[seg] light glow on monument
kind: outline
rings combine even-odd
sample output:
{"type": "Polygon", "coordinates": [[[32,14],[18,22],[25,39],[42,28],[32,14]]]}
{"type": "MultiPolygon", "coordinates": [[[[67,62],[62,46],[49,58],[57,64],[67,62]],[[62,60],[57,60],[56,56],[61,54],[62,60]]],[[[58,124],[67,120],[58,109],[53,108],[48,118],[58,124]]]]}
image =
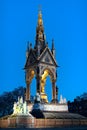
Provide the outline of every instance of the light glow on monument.
{"type": "Polygon", "coordinates": [[[26,101],[24,103],[23,101],[23,97],[18,97],[18,102],[16,102],[18,103],[14,102],[13,111],[13,115],[24,115],[29,114],[26,101]]]}

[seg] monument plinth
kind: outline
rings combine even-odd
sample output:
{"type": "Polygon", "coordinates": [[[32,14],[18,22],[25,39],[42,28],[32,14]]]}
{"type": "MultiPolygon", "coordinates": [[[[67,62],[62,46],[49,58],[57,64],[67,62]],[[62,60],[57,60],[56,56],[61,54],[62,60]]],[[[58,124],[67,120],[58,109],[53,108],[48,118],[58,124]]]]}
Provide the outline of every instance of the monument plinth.
{"type": "Polygon", "coordinates": [[[32,107],[31,111],[37,110],[41,110],[43,112],[68,112],[68,107],[65,97],[63,100],[62,96],[60,96],[60,100],[59,103],[54,103],[56,104],[52,103],[44,103],[41,101],[39,93],[37,93],[35,97],[35,101],[32,107]]]}

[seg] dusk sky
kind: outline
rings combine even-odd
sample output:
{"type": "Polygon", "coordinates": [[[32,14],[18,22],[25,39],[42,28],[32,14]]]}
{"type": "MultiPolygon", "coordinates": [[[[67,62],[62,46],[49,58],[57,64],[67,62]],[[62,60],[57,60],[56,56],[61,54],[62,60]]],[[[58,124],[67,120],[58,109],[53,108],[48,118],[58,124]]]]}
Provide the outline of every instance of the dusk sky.
{"type": "MultiPolygon", "coordinates": [[[[51,49],[52,39],[54,39],[55,46],[56,50],[56,60],[59,66],[60,66],[57,70],[58,76],[57,83],[56,83],[59,88],[59,95],[62,94],[67,100],[71,100],[72,101],[75,97],[80,95],[87,91],[87,0],[0,0],[0,94],[1,94],[6,91],[11,91],[15,88],[19,87],[20,86],[26,86],[25,81],[25,73],[23,69],[25,64],[26,58],[26,53],[27,41],[32,42],[32,43],[34,47],[35,42],[36,26],[37,25],[38,11],[39,5],[43,6],[42,7],[42,11],[43,23],[46,36],[46,40],[48,43],[48,45],[51,49]]],[[[50,101],[51,98],[51,84],[49,78],[47,79],[46,88],[46,92],[48,95],[50,101]]],[[[36,86],[35,80],[32,80],[35,82],[31,84],[32,90],[31,88],[32,95],[34,95],[36,86]]]]}

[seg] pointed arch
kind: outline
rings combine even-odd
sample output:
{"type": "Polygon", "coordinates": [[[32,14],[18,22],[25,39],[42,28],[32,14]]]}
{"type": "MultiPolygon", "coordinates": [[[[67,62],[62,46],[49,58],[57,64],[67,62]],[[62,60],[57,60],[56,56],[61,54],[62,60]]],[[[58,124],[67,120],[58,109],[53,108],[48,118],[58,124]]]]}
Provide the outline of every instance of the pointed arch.
{"type": "Polygon", "coordinates": [[[41,74],[43,78],[45,75],[45,77],[50,76],[51,80],[52,81],[55,77],[51,69],[47,67],[44,69],[43,70],[41,73],[41,74]]]}
{"type": "Polygon", "coordinates": [[[32,80],[36,74],[36,70],[33,68],[31,68],[27,70],[26,73],[26,82],[30,82],[28,83],[32,82],[32,80]]]}
{"type": "Polygon", "coordinates": [[[29,100],[30,102],[30,95],[31,97],[30,89],[30,85],[32,81],[32,80],[36,74],[36,70],[33,68],[31,68],[27,70],[26,75],[26,100],[29,100]]]}

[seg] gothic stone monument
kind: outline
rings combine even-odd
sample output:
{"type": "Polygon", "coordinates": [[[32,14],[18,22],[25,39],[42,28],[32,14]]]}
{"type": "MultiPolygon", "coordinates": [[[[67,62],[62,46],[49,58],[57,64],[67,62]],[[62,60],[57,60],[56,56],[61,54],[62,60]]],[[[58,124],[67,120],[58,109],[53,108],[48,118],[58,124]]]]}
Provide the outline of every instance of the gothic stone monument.
{"type": "Polygon", "coordinates": [[[48,46],[48,42],[47,44],[46,41],[44,31],[42,16],[41,11],[39,11],[38,19],[38,23],[36,29],[36,35],[35,44],[34,48],[32,48],[32,44],[30,43],[27,48],[26,57],[27,57],[25,66],[26,78],[26,100],[29,101],[30,101],[30,85],[34,76],[36,76],[36,82],[37,86],[36,87],[37,93],[39,93],[41,98],[41,101],[46,103],[47,102],[48,102],[47,96],[45,92],[45,89],[46,77],[49,75],[51,79],[52,85],[52,102],[57,102],[57,95],[56,80],[57,78],[56,73],[56,69],[58,66],[55,59],[55,54],[54,41],[52,41],[52,49],[50,50],[48,46]]]}
{"type": "MultiPolygon", "coordinates": [[[[56,108],[57,106],[56,111],[58,107],[61,108],[61,107],[58,103],[58,99],[57,101],[58,95],[58,89],[56,85],[57,75],[57,69],[58,65],[55,58],[55,51],[54,44],[54,40],[52,40],[52,46],[51,50],[48,46],[48,43],[46,41],[46,37],[44,33],[44,29],[43,25],[42,14],[40,10],[38,16],[38,21],[36,29],[36,33],[35,42],[34,48],[32,48],[32,43],[28,43],[26,54],[26,63],[24,69],[25,69],[26,79],[26,97],[27,105],[28,103],[30,108],[30,102],[31,104],[30,97],[30,85],[35,75],[36,79],[36,94],[37,92],[40,96],[41,103],[48,103],[48,98],[45,92],[45,87],[47,75],[48,77],[49,75],[51,80],[52,86],[48,86],[50,87],[48,88],[52,87],[52,98],[51,103],[53,104],[57,103],[56,108]]],[[[68,111],[67,103],[66,102],[64,103],[65,102],[61,103],[65,109],[64,111],[68,111]]],[[[49,106],[50,109],[50,107],[52,108],[53,106],[49,106]]],[[[32,109],[32,106],[31,107],[32,109]]]]}

